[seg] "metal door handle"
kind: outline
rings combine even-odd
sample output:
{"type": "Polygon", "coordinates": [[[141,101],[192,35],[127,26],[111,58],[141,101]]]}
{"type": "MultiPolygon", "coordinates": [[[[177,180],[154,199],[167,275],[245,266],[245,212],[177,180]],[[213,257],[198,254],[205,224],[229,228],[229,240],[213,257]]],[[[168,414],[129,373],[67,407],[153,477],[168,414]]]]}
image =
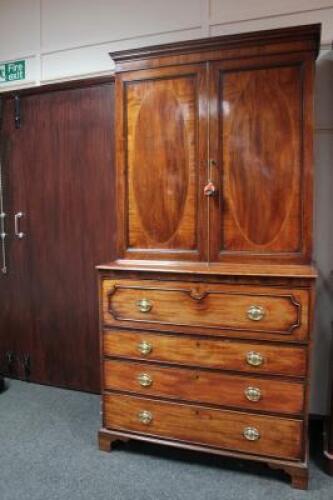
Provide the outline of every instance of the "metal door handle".
{"type": "Polygon", "coordinates": [[[19,239],[20,239],[24,238],[25,234],[20,229],[20,221],[24,215],[24,213],[23,212],[19,212],[15,214],[14,219],[15,225],[14,223],[15,229],[15,236],[19,239]]]}
{"type": "MultiPolygon", "coordinates": [[[[7,234],[6,236],[5,227],[5,219],[6,215],[4,211],[3,189],[2,174],[2,170],[1,155],[0,157],[0,243],[2,260],[1,265],[1,272],[4,274],[8,273],[7,272],[6,257],[6,248],[5,241],[7,234]]],[[[0,101],[0,105],[1,103],[3,101],[0,101]]]]}
{"type": "Polygon", "coordinates": [[[6,215],[3,211],[0,214],[0,242],[2,254],[2,258],[1,271],[4,274],[8,273],[7,272],[6,257],[6,247],[5,240],[7,235],[5,231],[5,219],[6,215]]]}

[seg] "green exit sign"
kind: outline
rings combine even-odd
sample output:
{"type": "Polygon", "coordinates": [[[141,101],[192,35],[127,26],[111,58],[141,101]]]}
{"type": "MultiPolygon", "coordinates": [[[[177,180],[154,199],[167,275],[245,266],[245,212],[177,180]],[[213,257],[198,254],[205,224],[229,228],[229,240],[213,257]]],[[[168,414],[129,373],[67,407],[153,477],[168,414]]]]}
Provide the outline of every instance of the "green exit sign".
{"type": "Polygon", "coordinates": [[[16,61],[0,64],[0,83],[9,82],[19,80],[24,80],[26,75],[25,60],[16,61]]]}

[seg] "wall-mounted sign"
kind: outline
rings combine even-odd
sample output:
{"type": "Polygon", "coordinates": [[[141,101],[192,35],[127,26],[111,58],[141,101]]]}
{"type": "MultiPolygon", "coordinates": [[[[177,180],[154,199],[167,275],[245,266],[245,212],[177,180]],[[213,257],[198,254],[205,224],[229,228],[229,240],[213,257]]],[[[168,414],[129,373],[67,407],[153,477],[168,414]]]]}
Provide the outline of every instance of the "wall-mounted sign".
{"type": "Polygon", "coordinates": [[[26,73],[25,60],[19,60],[15,61],[6,63],[0,63],[0,83],[9,82],[19,80],[24,80],[26,73]]]}

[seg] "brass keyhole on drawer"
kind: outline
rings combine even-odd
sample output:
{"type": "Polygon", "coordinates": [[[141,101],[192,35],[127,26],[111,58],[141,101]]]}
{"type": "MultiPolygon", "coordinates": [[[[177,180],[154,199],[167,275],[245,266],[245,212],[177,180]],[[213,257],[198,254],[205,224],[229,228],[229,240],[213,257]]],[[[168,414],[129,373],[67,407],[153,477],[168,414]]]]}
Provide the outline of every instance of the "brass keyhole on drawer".
{"type": "Polygon", "coordinates": [[[153,419],[153,414],[150,412],[145,410],[138,412],[138,418],[139,422],[143,423],[143,424],[147,425],[151,423],[153,419]]]}
{"type": "Polygon", "coordinates": [[[264,362],[264,356],[260,353],[252,351],[246,354],[246,360],[249,365],[254,366],[261,366],[264,362]]]}
{"type": "Polygon", "coordinates": [[[153,349],[153,345],[146,341],[141,341],[137,346],[137,350],[143,355],[147,355],[151,353],[153,349]]]}
{"type": "Polygon", "coordinates": [[[137,376],[137,380],[140,385],[144,387],[148,387],[149,386],[153,383],[153,379],[152,378],[149,374],[145,373],[142,373],[137,376]]]}
{"type": "Polygon", "coordinates": [[[249,401],[257,402],[258,401],[262,398],[262,394],[260,389],[256,387],[252,387],[250,386],[245,389],[244,393],[246,397],[249,401]]]}
{"type": "Polygon", "coordinates": [[[250,441],[254,441],[259,440],[260,436],[259,430],[253,427],[246,427],[245,429],[244,427],[243,435],[245,438],[246,439],[250,441]]]}
{"type": "Polygon", "coordinates": [[[138,300],[137,303],[138,310],[143,313],[146,313],[151,311],[152,307],[153,307],[152,302],[145,298],[138,300]]]}
{"type": "Polygon", "coordinates": [[[265,309],[261,306],[253,305],[249,307],[249,308],[247,311],[247,315],[250,320],[255,321],[259,321],[263,319],[265,315],[265,309]]]}

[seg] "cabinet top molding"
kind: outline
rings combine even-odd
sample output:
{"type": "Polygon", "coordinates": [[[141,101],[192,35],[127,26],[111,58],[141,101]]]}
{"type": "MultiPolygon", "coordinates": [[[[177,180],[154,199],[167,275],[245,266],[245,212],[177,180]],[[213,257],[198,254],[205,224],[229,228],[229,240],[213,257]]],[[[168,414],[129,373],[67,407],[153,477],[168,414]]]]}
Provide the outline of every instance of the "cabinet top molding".
{"type": "Polygon", "coordinates": [[[212,59],[227,59],[234,56],[234,50],[241,51],[241,55],[245,57],[290,52],[313,52],[318,55],[320,45],[321,23],[308,25],[252,32],[176,42],[113,52],[108,53],[116,64],[116,72],[123,71],[130,69],[141,69],[147,67],[189,63],[212,59]],[[156,60],[153,65],[152,59],[156,60]]]}

